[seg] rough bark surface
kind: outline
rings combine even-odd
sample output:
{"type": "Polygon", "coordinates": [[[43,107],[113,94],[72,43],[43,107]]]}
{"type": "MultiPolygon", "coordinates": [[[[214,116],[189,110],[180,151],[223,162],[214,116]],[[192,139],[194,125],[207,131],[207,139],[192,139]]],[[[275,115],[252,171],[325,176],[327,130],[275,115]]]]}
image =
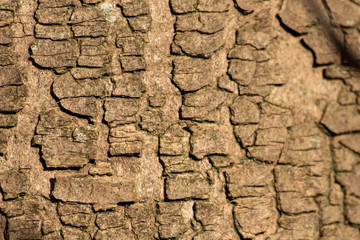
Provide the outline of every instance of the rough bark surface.
{"type": "Polygon", "coordinates": [[[315,9],[307,1],[297,0],[0,0],[0,240],[41,239],[88,240],[166,239],[221,240],[250,239],[259,240],[292,239],[351,240],[360,239],[360,72],[348,64],[324,29],[327,24],[333,26],[344,47],[360,54],[360,0],[320,0],[323,9],[315,9]],[[317,19],[319,10],[326,12],[326,18],[317,19]]]}

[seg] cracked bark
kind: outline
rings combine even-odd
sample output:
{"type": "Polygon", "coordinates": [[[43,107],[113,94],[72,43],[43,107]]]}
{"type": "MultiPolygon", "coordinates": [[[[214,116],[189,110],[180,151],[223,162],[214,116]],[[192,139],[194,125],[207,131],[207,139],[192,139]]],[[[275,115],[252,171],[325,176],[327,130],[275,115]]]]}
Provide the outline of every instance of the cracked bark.
{"type": "Polygon", "coordinates": [[[196,0],[63,0],[13,1],[5,0],[0,9],[0,239],[300,239],[358,239],[360,222],[359,75],[356,69],[357,56],[344,57],[339,55],[349,49],[357,49],[360,7],[358,1],[319,1],[317,8],[302,1],[196,0]],[[326,40],[326,33],[336,39],[335,44],[326,40]],[[322,25],[335,28],[325,33],[322,25]]]}

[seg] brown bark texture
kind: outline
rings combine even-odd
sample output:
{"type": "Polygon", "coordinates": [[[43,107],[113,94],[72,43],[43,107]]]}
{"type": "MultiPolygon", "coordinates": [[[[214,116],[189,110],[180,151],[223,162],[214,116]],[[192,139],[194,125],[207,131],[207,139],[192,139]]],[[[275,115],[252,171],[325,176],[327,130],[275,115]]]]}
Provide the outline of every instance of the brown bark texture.
{"type": "Polygon", "coordinates": [[[354,61],[360,61],[360,0],[316,0],[315,4],[309,0],[0,0],[0,240],[56,239],[75,240],[145,240],[149,239],[212,240],[252,239],[257,240],[355,240],[360,238],[360,73],[354,61]],[[351,62],[345,52],[351,53],[351,62]]]}

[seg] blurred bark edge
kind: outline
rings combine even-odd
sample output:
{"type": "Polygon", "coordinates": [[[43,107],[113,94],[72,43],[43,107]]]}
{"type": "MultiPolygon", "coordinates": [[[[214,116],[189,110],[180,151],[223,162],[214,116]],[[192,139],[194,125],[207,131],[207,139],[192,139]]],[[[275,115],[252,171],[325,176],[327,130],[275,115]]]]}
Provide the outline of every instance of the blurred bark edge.
{"type": "Polygon", "coordinates": [[[356,51],[355,47],[344,43],[345,42],[344,38],[344,34],[340,25],[334,21],[333,21],[330,10],[325,0],[305,0],[310,8],[312,13],[315,14],[317,20],[320,28],[329,40],[333,42],[335,47],[337,48],[341,54],[342,60],[343,63],[349,65],[353,67],[358,71],[360,71],[360,52],[356,51]]]}

